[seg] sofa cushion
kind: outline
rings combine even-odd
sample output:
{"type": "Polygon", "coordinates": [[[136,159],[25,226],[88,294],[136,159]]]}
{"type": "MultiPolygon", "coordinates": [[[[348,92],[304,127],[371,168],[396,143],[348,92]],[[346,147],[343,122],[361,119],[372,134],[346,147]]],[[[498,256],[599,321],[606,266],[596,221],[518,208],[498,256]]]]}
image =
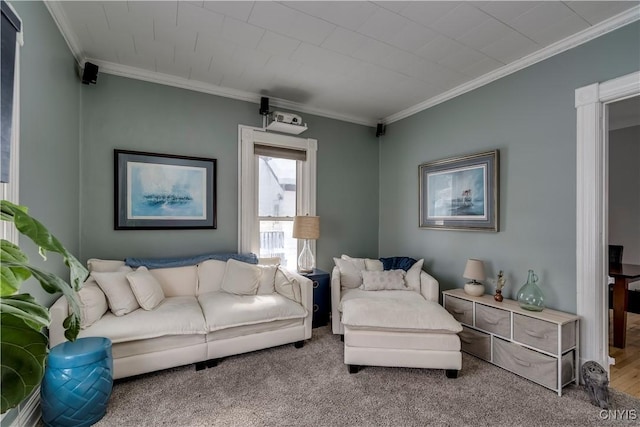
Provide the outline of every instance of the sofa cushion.
{"type": "Polygon", "coordinates": [[[420,275],[424,261],[424,258],[417,261],[407,270],[405,278],[406,283],[407,287],[417,292],[420,292],[421,285],[420,284],[420,275]]]}
{"type": "Polygon", "coordinates": [[[105,260],[93,258],[87,260],[87,265],[89,272],[109,272],[118,271],[120,268],[125,266],[125,262],[120,260],[105,260]]]}
{"type": "Polygon", "coordinates": [[[260,269],[260,277],[257,292],[258,295],[266,294],[270,294],[275,292],[275,275],[278,268],[278,264],[264,265],[260,265],[260,264],[256,266],[260,269]]]}
{"type": "Polygon", "coordinates": [[[298,303],[302,302],[300,283],[282,267],[278,267],[275,274],[274,281],[274,287],[276,292],[285,297],[298,303]]]}
{"type": "Polygon", "coordinates": [[[340,304],[337,306],[340,313],[343,309],[343,304],[347,301],[360,298],[379,299],[379,298],[386,299],[394,299],[402,301],[411,301],[417,298],[420,299],[424,299],[421,295],[414,292],[410,292],[398,290],[382,290],[374,292],[366,291],[362,289],[345,289],[342,293],[340,304]]]}
{"type": "Polygon", "coordinates": [[[359,268],[359,263],[355,263],[349,260],[340,258],[333,258],[335,264],[338,268],[340,272],[340,282],[342,287],[350,289],[358,288],[362,283],[362,270],[365,270],[359,268]]]}
{"type": "Polygon", "coordinates": [[[213,331],[233,327],[280,320],[302,318],[306,317],[307,311],[299,304],[283,296],[276,293],[268,295],[238,295],[225,292],[214,292],[197,296],[203,311],[208,331],[213,331]]]}
{"type": "Polygon", "coordinates": [[[161,285],[149,271],[146,267],[142,266],[135,271],[130,273],[126,276],[130,284],[132,290],[140,306],[145,310],[152,310],[158,306],[165,298],[161,285]]]}
{"type": "Polygon", "coordinates": [[[131,289],[128,281],[126,275],[132,271],[129,267],[122,267],[122,271],[104,272],[99,272],[95,271],[90,274],[95,279],[99,286],[106,296],[110,310],[117,316],[122,316],[131,312],[140,307],[131,289]]]}
{"type": "Polygon", "coordinates": [[[164,268],[151,269],[150,272],[160,284],[165,296],[195,296],[198,283],[197,266],[191,266],[164,268]]]}
{"type": "Polygon", "coordinates": [[[364,260],[365,262],[365,267],[367,271],[384,271],[383,264],[380,260],[376,259],[368,259],[368,258],[364,260]]]}
{"type": "Polygon", "coordinates": [[[105,295],[98,285],[94,278],[90,276],[77,293],[80,307],[81,325],[81,329],[84,329],[90,326],[102,317],[109,309],[106,297],[105,295]]]}
{"type": "Polygon", "coordinates": [[[228,259],[221,286],[222,290],[229,293],[240,295],[255,295],[258,288],[261,272],[260,268],[257,266],[232,259],[228,259]]]}
{"type": "Polygon", "coordinates": [[[190,334],[205,334],[207,330],[201,308],[195,296],[179,296],[177,297],[167,297],[155,310],[147,311],[139,308],[125,316],[119,317],[108,312],[90,327],[81,331],[79,336],[101,336],[109,338],[114,343],[145,339],[171,335],[190,334]]]}
{"type": "Polygon", "coordinates": [[[360,288],[367,291],[392,290],[409,290],[405,283],[405,278],[406,272],[403,270],[390,270],[386,271],[362,271],[363,283],[360,288]]]}
{"type": "Polygon", "coordinates": [[[342,302],[342,323],[351,327],[360,327],[399,330],[425,330],[433,332],[452,333],[462,332],[462,326],[453,316],[437,303],[416,297],[411,300],[403,301],[393,298],[357,298],[342,302]]]}
{"type": "Polygon", "coordinates": [[[216,260],[207,260],[198,264],[197,268],[198,282],[198,295],[221,290],[222,279],[223,279],[226,267],[226,261],[216,260]]]}

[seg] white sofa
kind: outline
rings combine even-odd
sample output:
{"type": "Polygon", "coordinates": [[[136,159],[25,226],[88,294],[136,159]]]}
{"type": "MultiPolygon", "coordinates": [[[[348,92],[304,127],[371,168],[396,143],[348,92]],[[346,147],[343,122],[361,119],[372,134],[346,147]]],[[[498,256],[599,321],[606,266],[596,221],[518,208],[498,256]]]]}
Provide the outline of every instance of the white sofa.
{"type": "MultiPolygon", "coordinates": [[[[294,342],[298,349],[311,335],[313,304],[312,282],[305,277],[277,266],[271,283],[261,279],[255,294],[242,295],[226,292],[223,287],[228,261],[206,260],[196,265],[148,270],[162,288],[164,300],[152,310],[139,308],[125,315],[116,316],[109,310],[88,326],[80,330],[79,337],[101,336],[111,338],[114,363],[114,379],[126,377],[196,362],[197,369],[215,365],[219,358],[294,342]]],[[[51,308],[51,322],[49,333],[51,347],[65,341],[63,323],[68,314],[66,299],[60,297],[51,308]]],[[[102,271],[115,272],[125,267],[122,261],[89,260],[102,271]]],[[[85,284],[87,293],[91,288],[99,297],[99,289],[92,275],[85,284]]]]}
{"type": "Polygon", "coordinates": [[[462,367],[462,356],[458,333],[462,331],[462,326],[438,303],[439,287],[437,280],[422,270],[422,259],[407,271],[404,287],[392,289],[366,290],[362,277],[366,271],[382,271],[382,265],[375,260],[356,259],[343,255],[341,259],[335,259],[337,265],[333,268],[331,277],[332,327],[333,333],[343,335],[344,345],[344,362],[348,367],[350,373],[356,373],[361,365],[441,369],[445,370],[448,377],[455,378],[462,367]],[[350,261],[357,267],[353,270],[347,263],[345,272],[345,261],[350,261]],[[357,273],[361,276],[358,282],[357,273]]]}

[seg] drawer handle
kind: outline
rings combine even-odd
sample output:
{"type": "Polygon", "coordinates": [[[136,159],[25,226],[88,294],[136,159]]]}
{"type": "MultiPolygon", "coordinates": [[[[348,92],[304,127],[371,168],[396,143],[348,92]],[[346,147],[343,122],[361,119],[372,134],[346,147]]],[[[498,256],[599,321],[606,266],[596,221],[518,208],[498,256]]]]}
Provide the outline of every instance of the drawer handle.
{"type": "Polygon", "coordinates": [[[524,332],[528,335],[535,338],[541,339],[545,339],[546,337],[546,335],[537,333],[537,332],[531,330],[525,329],[524,332]]]}
{"type": "Polygon", "coordinates": [[[499,321],[492,321],[488,319],[484,319],[484,320],[487,324],[494,325],[498,325],[499,321]]]}
{"type": "Polygon", "coordinates": [[[516,364],[520,365],[524,367],[531,367],[531,363],[527,362],[517,358],[518,357],[513,356],[512,357],[516,364]]]}
{"type": "Polygon", "coordinates": [[[464,314],[465,312],[464,310],[460,310],[452,309],[452,312],[456,314],[464,314]]]}
{"type": "Polygon", "coordinates": [[[319,306],[316,304],[313,305],[313,310],[314,312],[318,312],[319,310],[319,306]]]}
{"type": "Polygon", "coordinates": [[[319,283],[318,281],[314,281],[312,282],[313,286],[314,289],[319,287],[319,283]]]}
{"type": "Polygon", "coordinates": [[[461,336],[460,335],[460,340],[466,344],[471,344],[472,342],[472,340],[468,338],[461,336]]]}

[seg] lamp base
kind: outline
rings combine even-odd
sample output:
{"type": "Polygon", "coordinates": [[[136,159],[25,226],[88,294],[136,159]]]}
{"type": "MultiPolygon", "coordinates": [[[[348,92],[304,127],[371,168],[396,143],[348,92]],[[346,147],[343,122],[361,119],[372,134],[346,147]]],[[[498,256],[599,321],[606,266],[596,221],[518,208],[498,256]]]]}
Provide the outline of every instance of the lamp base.
{"type": "Polygon", "coordinates": [[[464,285],[464,292],[469,295],[472,296],[478,297],[483,295],[485,290],[485,288],[483,284],[476,282],[469,282],[464,285]]]}
{"type": "Polygon", "coordinates": [[[298,261],[298,271],[307,273],[312,272],[315,266],[315,259],[311,251],[309,244],[308,239],[305,238],[303,248],[299,256],[298,261]]]}

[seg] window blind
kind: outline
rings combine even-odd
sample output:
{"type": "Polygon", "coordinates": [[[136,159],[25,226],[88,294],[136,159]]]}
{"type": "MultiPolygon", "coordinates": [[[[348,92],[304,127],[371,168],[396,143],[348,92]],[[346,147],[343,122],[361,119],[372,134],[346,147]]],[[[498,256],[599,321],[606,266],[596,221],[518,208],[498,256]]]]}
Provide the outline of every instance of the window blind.
{"type": "Polygon", "coordinates": [[[266,145],[262,144],[254,143],[254,154],[264,156],[294,160],[307,161],[307,154],[305,149],[297,149],[274,146],[266,145]]]}
{"type": "Polygon", "coordinates": [[[1,17],[0,80],[1,103],[0,108],[1,113],[0,120],[1,137],[0,144],[0,182],[9,183],[13,113],[14,83],[17,33],[21,31],[21,22],[5,1],[0,1],[1,17]]]}

